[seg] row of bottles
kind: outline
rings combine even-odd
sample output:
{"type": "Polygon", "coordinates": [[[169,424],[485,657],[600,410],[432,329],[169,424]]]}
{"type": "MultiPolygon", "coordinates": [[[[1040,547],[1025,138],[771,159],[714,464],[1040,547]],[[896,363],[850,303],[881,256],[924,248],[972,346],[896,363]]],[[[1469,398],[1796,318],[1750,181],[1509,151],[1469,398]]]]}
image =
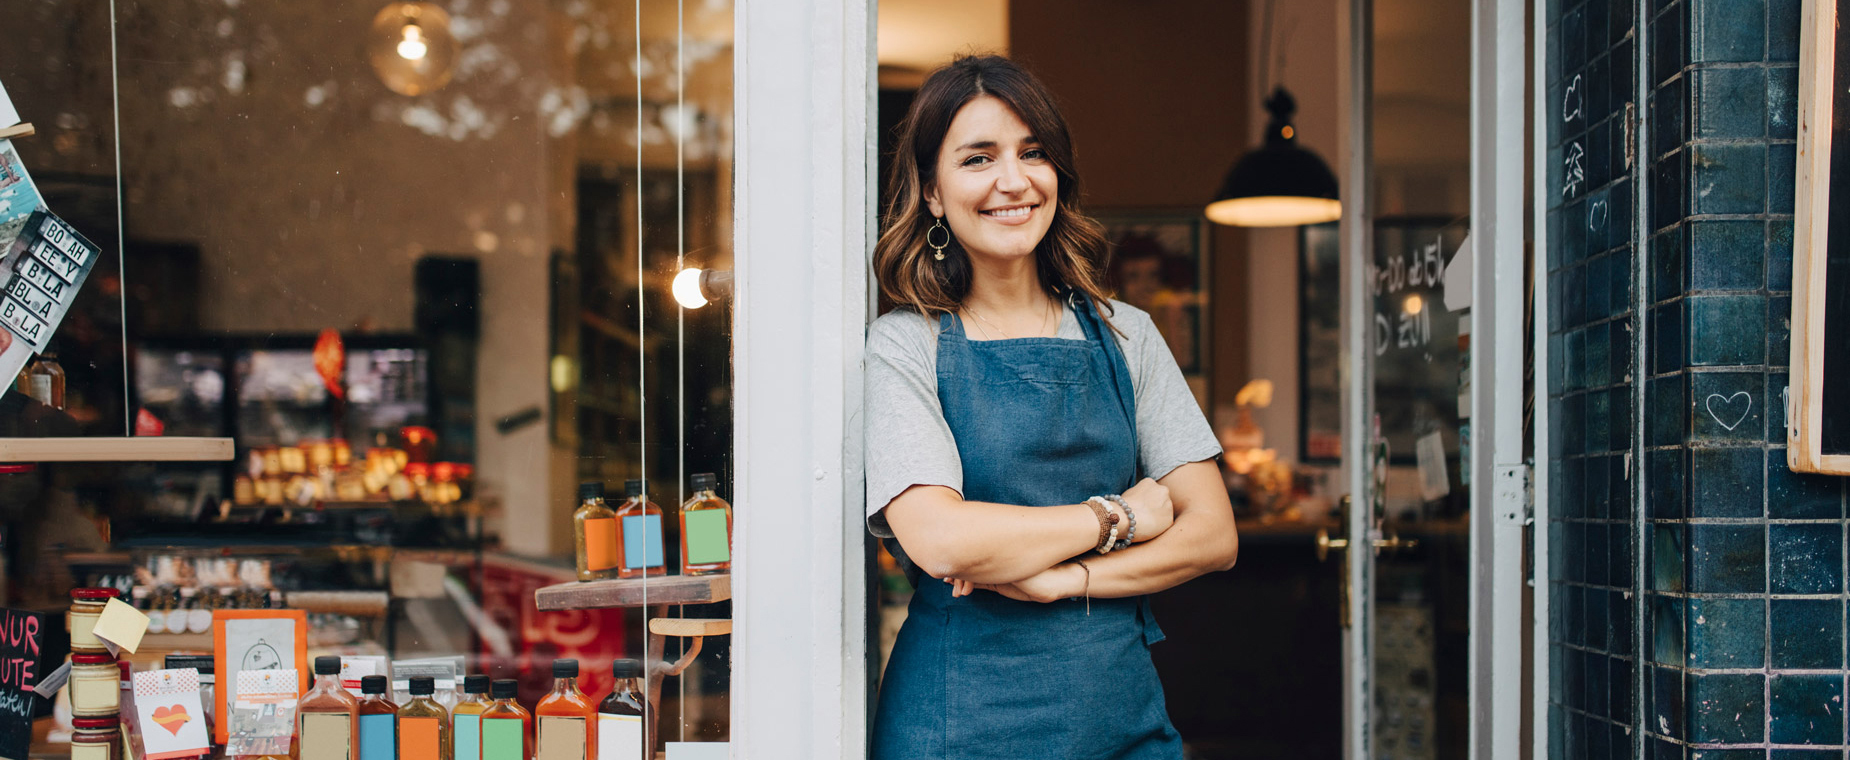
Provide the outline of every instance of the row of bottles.
{"type": "MultiPolygon", "coordinates": [[[[625,482],[625,501],[614,509],[604,502],[604,485],[593,481],[580,484],[578,495],[579,505],[573,515],[578,580],[584,581],[666,575],[663,544],[663,509],[647,498],[644,480],[630,479],[625,482]]],[[[731,505],[716,495],[717,478],[711,473],[695,473],[691,479],[693,495],[679,507],[680,555],[683,575],[703,575],[727,572],[730,568],[733,521],[731,505]]]]}
{"type": "Polygon", "coordinates": [[[509,678],[490,682],[486,675],[466,675],[463,700],[449,711],[434,699],[434,679],[422,675],[410,678],[410,700],[402,706],[391,701],[386,676],[362,677],[362,699],[356,699],[340,684],[340,657],[326,656],[315,659],[315,682],[298,703],[300,760],[638,760],[649,756],[643,726],[645,700],[641,684],[642,668],[637,660],[616,660],[612,669],[617,685],[600,704],[578,688],[578,661],[564,658],[553,662],[554,689],[529,711],[517,702],[517,682],[509,678]]]}

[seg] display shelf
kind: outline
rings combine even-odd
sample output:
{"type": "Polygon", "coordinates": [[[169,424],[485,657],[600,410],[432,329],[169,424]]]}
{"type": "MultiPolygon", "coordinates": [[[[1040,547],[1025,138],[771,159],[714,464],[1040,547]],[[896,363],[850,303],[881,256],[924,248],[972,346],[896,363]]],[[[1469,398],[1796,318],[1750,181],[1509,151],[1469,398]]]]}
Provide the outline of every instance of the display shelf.
{"type": "Polygon", "coordinates": [[[231,461],[234,457],[234,444],[232,438],[178,437],[71,437],[67,438],[0,438],[0,463],[209,461],[231,461]]]}
{"type": "Polygon", "coordinates": [[[572,582],[543,587],[535,591],[536,606],[542,611],[697,604],[730,600],[730,575],[721,573],[701,576],[658,576],[646,578],[572,582]]]}
{"type": "Polygon", "coordinates": [[[732,632],[732,622],[731,618],[715,619],[683,618],[656,618],[649,621],[648,628],[651,633],[677,637],[697,637],[727,635],[732,632]]]}

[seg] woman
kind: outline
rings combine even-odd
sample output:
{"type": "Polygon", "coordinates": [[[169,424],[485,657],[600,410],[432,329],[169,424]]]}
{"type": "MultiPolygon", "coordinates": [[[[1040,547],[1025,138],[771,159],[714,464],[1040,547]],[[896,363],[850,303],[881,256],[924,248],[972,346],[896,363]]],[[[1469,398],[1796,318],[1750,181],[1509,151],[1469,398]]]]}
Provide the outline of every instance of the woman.
{"type": "Polygon", "coordinates": [[[1107,247],[1100,225],[1083,215],[1068,131],[1048,91],[1026,71],[1002,57],[969,57],[936,71],[922,87],[902,128],[889,189],[891,200],[873,262],[883,295],[898,307],[869,327],[866,390],[868,525],[876,535],[893,538],[923,575],[883,679],[873,738],[874,760],[1147,758],[1180,759],[1182,742],[1169,720],[1147,646],[1163,638],[1143,596],[1232,565],[1238,550],[1233,515],[1214,460],[1222,451],[1148,315],[1104,295],[1107,247]]]}

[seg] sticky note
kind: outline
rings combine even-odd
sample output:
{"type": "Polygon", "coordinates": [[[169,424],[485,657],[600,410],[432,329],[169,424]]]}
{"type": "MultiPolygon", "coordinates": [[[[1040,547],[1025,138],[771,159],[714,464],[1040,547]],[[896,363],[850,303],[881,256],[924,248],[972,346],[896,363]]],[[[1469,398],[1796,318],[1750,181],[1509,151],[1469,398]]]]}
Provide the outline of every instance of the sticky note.
{"type": "Polygon", "coordinates": [[[93,635],[109,644],[132,653],[137,652],[140,643],[149,626],[150,620],[147,615],[116,598],[110,598],[93,629],[93,635]]]}
{"type": "Polygon", "coordinates": [[[481,719],[479,715],[457,714],[453,716],[453,749],[456,760],[480,760],[482,756],[480,727],[481,719]]]}
{"type": "Polygon", "coordinates": [[[450,760],[447,758],[439,758],[441,721],[433,717],[401,717],[399,721],[399,760],[450,760]]]}
{"type": "Polygon", "coordinates": [[[626,568],[632,569],[663,566],[664,556],[661,515],[644,515],[640,516],[627,516],[623,518],[624,563],[626,568]]]}
{"type": "Polygon", "coordinates": [[[687,552],[686,563],[696,565],[730,561],[730,544],[727,526],[727,515],[724,509],[684,512],[683,517],[686,534],[687,552]]]}
{"type": "Polygon", "coordinates": [[[524,760],[524,721],[517,719],[483,719],[482,724],[482,760],[524,760]]]}
{"type": "Polygon", "coordinates": [[[303,714],[300,742],[300,760],[352,760],[351,744],[352,738],[351,716],[346,712],[330,713],[311,713],[303,714]]]}
{"type": "Polygon", "coordinates": [[[538,760],[585,760],[586,742],[586,729],[584,717],[544,716],[539,718],[538,760]]]}
{"type": "Polygon", "coordinates": [[[395,760],[397,740],[395,730],[396,715],[376,714],[374,715],[361,715],[359,719],[360,749],[359,760],[395,760]]]}
{"type": "Polygon", "coordinates": [[[600,713],[598,717],[597,746],[597,760],[644,760],[643,729],[641,716],[631,716],[600,713]]]}

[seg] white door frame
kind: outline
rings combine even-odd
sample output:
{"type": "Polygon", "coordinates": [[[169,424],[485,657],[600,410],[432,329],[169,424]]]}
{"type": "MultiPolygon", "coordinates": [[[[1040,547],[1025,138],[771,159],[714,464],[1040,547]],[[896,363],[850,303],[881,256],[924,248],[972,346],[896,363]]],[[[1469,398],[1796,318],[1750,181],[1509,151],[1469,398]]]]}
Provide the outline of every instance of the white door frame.
{"type": "Polygon", "coordinates": [[[737,4],[734,41],[735,227],[734,374],[736,494],[731,717],[733,758],[809,760],[865,757],[867,732],[866,577],[861,444],[862,354],[868,311],[868,260],[873,239],[874,7],[872,0],[783,0],[737,4]]]}
{"type": "Polygon", "coordinates": [[[1343,474],[1352,501],[1347,516],[1346,580],[1349,627],[1342,631],[1345,696],[1343,707],[1344,758],[1354,760],[1372,756],[1373,570],[1374,566],[1370,455],[1373,427],[1372,367],[1364,357],[1370,345],[1370,322],[1364,318],[1364,305],[1372,302],[1366,258],[1373,250],[1373,221],[1369,195],[1372,160],[1372,0],[1349,0],[1338,5],[1339,162],[1342,214],[1339,226],[1340,333],[1339,376],[1342,390],[1343,474]]]}

